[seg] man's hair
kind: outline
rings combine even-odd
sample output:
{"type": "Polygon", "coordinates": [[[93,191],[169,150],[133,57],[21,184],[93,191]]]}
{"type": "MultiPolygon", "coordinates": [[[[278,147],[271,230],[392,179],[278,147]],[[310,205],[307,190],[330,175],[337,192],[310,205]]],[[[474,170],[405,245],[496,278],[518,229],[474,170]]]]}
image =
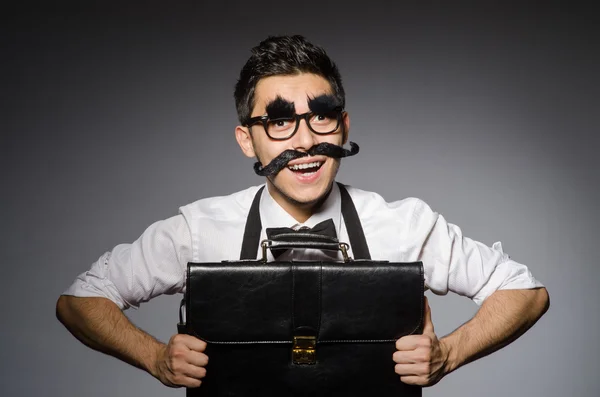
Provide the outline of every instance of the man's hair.
{"type": "Polygon", "coordinates": [[[251,50],[252,54],[240,72],[240,77],[236,84],[234,94],[238,118],[241,124],[245,124],[250,117],[255,104],[255,88],[260,79],[271,76],[282,75],[295,75],[301,73],[311,73],[321,76],[329,82],[332,89],[332,93],[343,107],[345,106],[345,95],[340,74],[337,67],[322,47],[314,45],[300,35],[292,36],[270,36],[251,50]]]}

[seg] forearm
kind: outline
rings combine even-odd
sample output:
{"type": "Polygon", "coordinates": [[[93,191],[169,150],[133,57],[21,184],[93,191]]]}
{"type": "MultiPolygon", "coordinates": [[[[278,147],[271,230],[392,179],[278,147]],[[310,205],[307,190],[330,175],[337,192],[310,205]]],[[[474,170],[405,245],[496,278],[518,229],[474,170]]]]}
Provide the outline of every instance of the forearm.
{"type": "Polygon", "coordinates": [[[160,349],[164,348],[164,344],[145,332],[134,326],[118,307],[108,299],[95,297],[87,298],[68,296],[61,296],[57,303],[56,311],[57,317],[73,335],[83,343],[91,348],[113,356],[144,370],[155,376],[155,365],[160,349]]]}
{"type": "Polygon", "coordinates": [[[545,288],[527,290],[498,290],[486,299],[476,314],[471,320],[440,340],[448,353],[448,360],[446,364],[446,373],[451,372],[468,363],[491,353],[514,341],[535,323],[549,307],[549,298],[545,288]]]}

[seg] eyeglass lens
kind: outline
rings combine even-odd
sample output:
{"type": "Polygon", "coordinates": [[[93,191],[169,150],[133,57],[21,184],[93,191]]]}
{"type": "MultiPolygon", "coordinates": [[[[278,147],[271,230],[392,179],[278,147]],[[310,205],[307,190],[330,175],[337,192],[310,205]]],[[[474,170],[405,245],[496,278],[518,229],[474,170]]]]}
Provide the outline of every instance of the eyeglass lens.
{"type": "Polygon", "coordinates": [[[318,114],[309,113],[290,118],[280,118],[267,120],[267,132],[270,137],[277,139],[285,138],[294,134],[298,127],[299,120],[303,118],[307,122],[310,129],[314,132],[320,134],[328,134],[336,131],[339,126],[339,112],[328,112],[330,113],[318,114]]]}

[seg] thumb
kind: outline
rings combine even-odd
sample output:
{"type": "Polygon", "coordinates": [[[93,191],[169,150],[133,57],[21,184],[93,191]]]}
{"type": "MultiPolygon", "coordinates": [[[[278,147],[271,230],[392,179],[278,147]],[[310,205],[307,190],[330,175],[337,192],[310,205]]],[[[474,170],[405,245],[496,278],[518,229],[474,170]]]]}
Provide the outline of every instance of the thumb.
{"type": "Polygon", "coordinates": [[[431,318],[431,311],[430,306],[429,306],[427,297],[424,297],[424,317],[423,334],[435,334],[434,327],[431,318]]]}

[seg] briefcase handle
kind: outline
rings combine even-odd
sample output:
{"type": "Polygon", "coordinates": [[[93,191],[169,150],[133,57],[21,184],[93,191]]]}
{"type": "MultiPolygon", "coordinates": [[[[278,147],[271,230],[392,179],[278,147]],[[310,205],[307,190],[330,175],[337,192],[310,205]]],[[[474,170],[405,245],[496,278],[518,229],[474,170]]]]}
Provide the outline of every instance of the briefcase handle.
{"type": "Polygon", "coordinates": [[[335,238],[319,234],[303,233],[283,233],[275,236],[275,239],[266,239],[261,241],[262,255],[261,262],[267,262],[267,249],[283,249],[306,248],[319,249],[326,250],[341,251],[344,262],[349,262],[353,259],[349,257],[348,252],[349,244],[342,242],[340,242],[335,238]]]}

